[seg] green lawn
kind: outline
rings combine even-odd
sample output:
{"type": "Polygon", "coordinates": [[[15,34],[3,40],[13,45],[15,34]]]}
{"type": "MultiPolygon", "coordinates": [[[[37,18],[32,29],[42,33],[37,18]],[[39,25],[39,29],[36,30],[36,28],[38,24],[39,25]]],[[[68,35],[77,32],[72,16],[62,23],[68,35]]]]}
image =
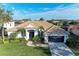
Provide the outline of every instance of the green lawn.
{"type": "Polygon", "coordinates": [[[50,51],[49,51],[48,47],[44,48],[40,47],[32,47],[20,44],[14,43],[6,43],[4,44],[0,44],[0,56],[49,56],[50,55],[50,51]]]}

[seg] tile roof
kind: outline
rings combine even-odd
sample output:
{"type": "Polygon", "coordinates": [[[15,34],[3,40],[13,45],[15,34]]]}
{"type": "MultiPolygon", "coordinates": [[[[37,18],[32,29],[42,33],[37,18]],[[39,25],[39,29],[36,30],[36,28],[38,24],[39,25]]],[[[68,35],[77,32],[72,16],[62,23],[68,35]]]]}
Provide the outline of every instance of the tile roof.
{"type": "Polygon", "coordinates": [[[27,28],[27,27],[29,24],[33,26],[35,28],[39,28],[41,25],[44,29],[44,32],[59,32],[60,33],[66,31],[63,29],[59,28],[59,27],[52,24],[46,21],[29,21],[25,22],[19,25],[14,27],[15,28],[7,29],[7,31],[11,32],[15,32],[16,31],[20,28],[27,28]]]}

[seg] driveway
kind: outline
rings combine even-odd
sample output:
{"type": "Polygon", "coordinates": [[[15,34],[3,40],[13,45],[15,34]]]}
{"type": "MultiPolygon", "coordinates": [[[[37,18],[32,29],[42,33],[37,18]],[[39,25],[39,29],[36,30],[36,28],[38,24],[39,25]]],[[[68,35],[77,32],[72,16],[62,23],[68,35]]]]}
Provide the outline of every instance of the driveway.
{"type": "Polygon", "coordinates": [[[73,52],[64,44],[66,43],[61,43],[55,42],[57,43],[53,42],[49,42],[49,44],[48,42],[51,53],[52,56],[75,56],[73,52]]]}

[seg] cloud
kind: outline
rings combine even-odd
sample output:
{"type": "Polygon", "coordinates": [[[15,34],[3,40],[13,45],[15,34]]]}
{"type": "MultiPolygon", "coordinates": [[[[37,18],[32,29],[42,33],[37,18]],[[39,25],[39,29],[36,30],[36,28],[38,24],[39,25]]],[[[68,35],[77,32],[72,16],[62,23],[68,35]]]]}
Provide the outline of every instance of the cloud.
{"type": "Polygon", "coordinates": [[[29,11],[21,10],[14,10],[13,13],[14,13],[13,18],[14,20],[18,19],[16,20],[25,19],[28,12],[29,11]]]}
{"type": "MultiPolygon", "coordinates": [[[[49,8],[48,8],[42,9],[45,10],[49,11],[41,12],[34,13],[27,11],[24,10],[24,12],[20,11],[13,12],[16,13],[14,15],[14,19],[21,19],[25,18],[38,19],[42,17],[45,19],[54,19],[52,18],[57,19],[79,19],[79,4],[73,4],[65,6],[63,5],[65,4],[63,4],[59,6],[53,9],[54,8],[51,8],[50,9],[50,10],[47,9],[49,9],[49,8]]],[[[31,10],[33,10],[32,8],[31,10]]]]}
{"type": "Polygon", "coordinates": [[[44,17],[46,19],[53,19],[51,18],[60,19],[79,19],[79,7],[78,9],[79,5],[79,4],[74,4],[67,6],[63,7],[63,5],[61,6],[56,7],[54,10],[44,12],[38,13],[28,14],[27,17],[34,18],[35,19],[36,18],[37,19],[41,17],[44,17]]]}

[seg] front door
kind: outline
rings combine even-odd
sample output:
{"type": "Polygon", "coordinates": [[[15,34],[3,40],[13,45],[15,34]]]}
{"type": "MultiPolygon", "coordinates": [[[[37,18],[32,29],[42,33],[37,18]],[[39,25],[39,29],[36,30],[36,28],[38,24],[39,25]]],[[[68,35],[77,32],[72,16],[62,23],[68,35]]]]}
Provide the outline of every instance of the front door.
{"type": "Polygon", "coordinates": [[[29,39],[32,40],[34,36],[34,30],[29,30],[29,39]]]}

